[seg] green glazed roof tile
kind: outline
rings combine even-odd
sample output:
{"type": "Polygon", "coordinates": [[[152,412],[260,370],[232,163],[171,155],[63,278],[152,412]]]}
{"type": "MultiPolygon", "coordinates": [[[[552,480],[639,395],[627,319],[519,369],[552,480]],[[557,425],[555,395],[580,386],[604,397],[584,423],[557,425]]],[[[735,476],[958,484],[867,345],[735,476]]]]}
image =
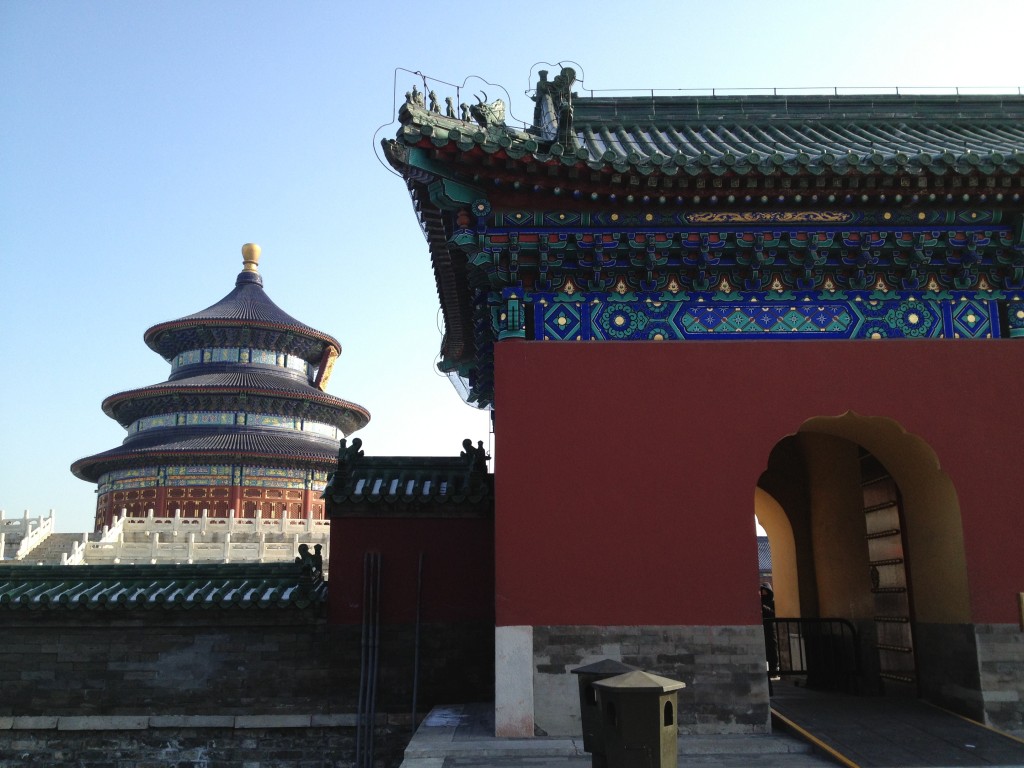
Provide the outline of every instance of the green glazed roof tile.
{"type": "Polygon", "coordinates": [[[344,480],[332,475],[323,496],[328,502],[327,515],[344,514],[345,508],[358,508],[366,504],[380,508],[428,505],[432,508],[475,507],[493,498],[492,477],[484,472],[474,471],[473,465],[460,457],[361,457],[344,480]]]}
{"type": "Polygon", "coordinates": [[[131,565],[99,566],[0,566],[0,609],[79,609],[161,607],[167,609],[273,607],[305,607],[326,602],[326,584],[305,565],[296,563],[271,564],[131,565]]]}
{"type": "Polygon", "coordinates": [[[743,96],[574,98],[573,130],[580,148],[570,151],[557,142],[542,142],[529,131],[490,126],[486,130],[413,107],[404,109],[399,139],[414,145],[423,140],[423,130],[430,129],[435,147],[453,143],[463,152],[473,148],[456,138],[470,135],[489,154],[506,148],[511,156],[546,162],[559,160],[564,164],[588,163],[589,167],[650,173],[659,168],[668,173],[681,166],[695,174],[705,170],[718,176],[727,169],[739,174],[820,172],[823,165],[842,171],[894,173],[899,168],[966,171],[984,165],[1016,172],[1024,160],[1024,95],[946,96],[743,96]]]}

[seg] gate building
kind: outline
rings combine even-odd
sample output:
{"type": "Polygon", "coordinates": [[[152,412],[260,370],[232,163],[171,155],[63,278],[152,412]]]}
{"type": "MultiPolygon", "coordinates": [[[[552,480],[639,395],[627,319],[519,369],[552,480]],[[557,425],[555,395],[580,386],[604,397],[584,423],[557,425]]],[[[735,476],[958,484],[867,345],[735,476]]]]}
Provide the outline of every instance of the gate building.
{"type": "MultiPolygon", "coordinates": [[[[799,621],[838,620],[857,630],[856,689],[875,694],[910,693],[1010,730],[1022,731],[1024,648],[1020,641],[1024,560],[1020,555],[1020,484],[1015,457],[1024,423],[1018,400],[1024,369],[1024,99],[1018,95],[595,96],[577,93],[576,72],[566,67],[551,79],[542,71],[533,94],[532,119],[516,127],[503,100],[443,111],[413,87],[400,111],[398,136],[382,146],[408,186],[433,265],[446,329],[438,363],[472,405],[493,409],[496,465],[494,487],[495,710],[498,735],[578,733],[571,668],[610,657],[687,682],[679,703],[679,726],[694,732],[758,732],[769,728],[769,691],[758,589],[756,517],[770,537],[777,616],[799,621]]],[[[806,637],[780,636],[784,664],[806,637]]]]}

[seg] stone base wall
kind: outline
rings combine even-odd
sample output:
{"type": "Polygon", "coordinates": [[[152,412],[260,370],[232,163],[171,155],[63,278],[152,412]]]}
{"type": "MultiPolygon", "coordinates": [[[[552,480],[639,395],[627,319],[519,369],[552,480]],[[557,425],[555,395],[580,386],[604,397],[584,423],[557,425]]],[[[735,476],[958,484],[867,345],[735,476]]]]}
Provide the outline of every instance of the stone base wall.
{"type": "Polygon", "coordinates": [[[1016,624],[979,624],[974,626],[977,648],[985,723],[1024,739],[1024,631],[1016,624]]]}
{"type": "MultiPolygon", "coordinates": [[[[29,612],[6,612],[0,625],[0,716],[118,716],[348,713],[357,711],[362,653],[361,626],[328,626],[322,605],[316,609],[189,609],[40,610],[29,612]]],[[[441,703],[488,700],[493,696],[493,626],[488,623],[468,624],[425,624],[420,627],[417,711],[422,714],[441,703]]],[[[383,625],[380,633],[377,712],[411,713],[414,676],[415,626],[383,625]]]]}
{"type": "Polygon", "coordinates": [[[930,702],[1012,734],[1024,738],[1024,633],[1019,626],[1008,624],[949,625],[945,624],[914,624],[914,637],[920,684],[920,695],[930,702]]]}
{"type": "Polygon", "coordinates": [[[984,721],[984,710],[978,664],[972,663],[978,654],[975,627],[969,624],[939,624],[917,623],[913,627],[920,695],[930,702],[975,720],[984,721]]]}
{"type": "Polygon", "coordinates": [[[770,732],[770,709],[766,671],[764,637],[761,625],[749,626],[641,626],[619,627],[583,626],[533,626],[533,682],[534,720],[538,733],[556,736],[577,736],[581,734],[577,680],[570,670],[608,658],[686,683],[686,688],[679,691],[678,722],[681,734],[745,734],[770,732]]]}
{"type": "MultiPolygon", "coordinates": [[[[60,722],[55,717],[49,727],[19,727],[31,723],[12,723],[13,718],[0,718],[0,768],[29,768],[36,766],[73,765],[79,768],[151,768],[155,766],[214,766],[229,768],[349,768],[355,764],[356,729],[354,724],[346,726],[309,726],[308,716],[305,727],[291,727],[288,721],[274,723],[273,718],[249,719],[251,724],[241,727],[214,724],[181,726],[168,722],[164,724],[147,722],[145,718],[124,718],[125,722],[112,721],[103,728],[102,719],[68,718],[60,722]]],[[[374,765],[378,768],[396,768],[401,764],[411,727],[408,722],[393,722],[378,718],[374,736],[374,765]]]]}

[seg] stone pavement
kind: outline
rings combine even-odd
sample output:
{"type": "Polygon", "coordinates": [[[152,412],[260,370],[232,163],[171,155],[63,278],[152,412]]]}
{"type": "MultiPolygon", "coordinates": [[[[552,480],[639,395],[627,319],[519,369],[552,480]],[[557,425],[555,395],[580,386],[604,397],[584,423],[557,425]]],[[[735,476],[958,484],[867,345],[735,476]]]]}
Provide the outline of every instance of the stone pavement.
{"type": "MultiPolygon", "coordinates": [[[[915,699],[888,697],[862,697],[812,691],[787,684],[776,684],[772,702],[775,732],[771,735],[679,737],[679,765],[712,768],[798,768],[841,765],[851,768],[939,768],[995,766],[1006,768],[1024,768],[1024,742],[915,699]]],[[[493,710],[490,704],[469,704],[435,708],[420,726],[406,750],[402,768],[590,768],[590,755],[583,752],[581,739],[541,737],[529,739],[494,738],[493,734],[493,710]]]]}
{"type": "Polygon", "coordinates": [[[849,761],[843,764],[867,768],[946,768],[950,766],[999,766],[1024,768],[1024,742],[919,700],[901,697],[872,697],[813,691],[777,682],[772,699],[772,711],[810,733],[825,746],[833,749],[849,761]]]}
{"type": "MultiPolygon", "coordinates": [[[[423,722],[407,748],[402,768],[591,768],[590,754],[583,752],[581,739],[540,737],[529,739],[497,738],[493,736],[493,709],[491,705],[471,704],[435,708],[423,722]]],[[[832,761],[813,753],[810,746],[784,734],[729,736],[679,736],[679,766],[700,766],[710,768],[806,768],[836,765],[832,761]]]]}

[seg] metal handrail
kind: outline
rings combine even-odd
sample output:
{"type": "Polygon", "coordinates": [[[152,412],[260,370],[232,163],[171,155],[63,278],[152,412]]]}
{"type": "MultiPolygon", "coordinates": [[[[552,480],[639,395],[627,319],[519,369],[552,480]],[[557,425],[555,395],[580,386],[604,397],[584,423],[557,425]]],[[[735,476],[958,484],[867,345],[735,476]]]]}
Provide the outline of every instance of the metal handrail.
{"type": "Polygon", "coordinates": [[[807,676],[808,686],[852,691],[861,673],[861,657],[858,633],[851,621],[840,618],[792,618],[779,617],[764,620],[766,632],[771,632],[776,640],[778,652],[778,676],[807,676]]]}

